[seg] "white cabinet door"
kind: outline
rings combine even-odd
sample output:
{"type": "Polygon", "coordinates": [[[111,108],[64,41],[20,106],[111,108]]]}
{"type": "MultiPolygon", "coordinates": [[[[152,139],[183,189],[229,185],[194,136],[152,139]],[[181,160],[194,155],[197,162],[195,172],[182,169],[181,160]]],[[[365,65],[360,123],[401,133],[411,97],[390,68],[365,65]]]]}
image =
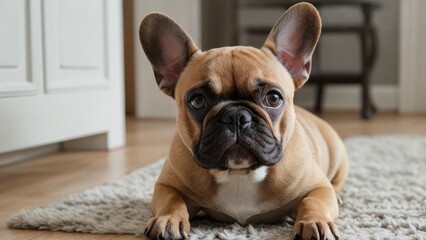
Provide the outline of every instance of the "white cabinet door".
{"type": "Polygon", "coordinates": [[[124,142],[123,73],[122,44],[122,3],[118,0],[93,0],[89,1],[63,0],[0,0],[0,153],[85,137],[97,134],[103,134],[104,141],[95,140],[86,143],[89,148],[91,144],[104,148],[112,148],[122,146],[124,142]]]}
{"type": "Polygon", "coordinates": [[[31,34],[30,29],[30,17],[28,14],[28,4],[24,1],[0,0],[0,85],[0,97],[27,95],[31,95],[35,94],[37,89],[36,76],[37,72],[33,72],[30,65],[32,60],[30,52],[31,48],[30,41],[31,34]]]}
{"type": "Polygon", "coordinates": [[[73,92],[77,89],[86,89],[91,88],[98,89],[108,87],[108,79],[106,69],[108,54],[106,32],[106,22],[107,18],[106,7],[107,1],[99,0],[92,1],[80,0],[45,0],[43,5],[44,39],[44,54],[46,62],[45,74],[46,84],[46,89],[48,93],[62,92],[73,92]]]}

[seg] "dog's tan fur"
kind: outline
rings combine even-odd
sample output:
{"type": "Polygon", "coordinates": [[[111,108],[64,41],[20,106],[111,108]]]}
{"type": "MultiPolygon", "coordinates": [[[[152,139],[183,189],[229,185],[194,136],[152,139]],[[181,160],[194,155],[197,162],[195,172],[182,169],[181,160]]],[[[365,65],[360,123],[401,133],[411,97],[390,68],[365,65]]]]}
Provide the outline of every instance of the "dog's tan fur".
{"type": "MultiPolygon", "coordinates": [[[[337,194],[341,189],[348,172],[348,159],[344,145],[338,135],[327,123],[305,110],[294,106],[293,101],[294,91],[302,86],[306,79],[283,67],[277,56],[274,39],[278,33],[275,26],[261,50],[250,47],[231,47],[215,49],[205,52],[199,51],[189,37],[183,50],[190,59],[181,73],[175,87],[162,80],[161,69],[153,56],[162,52],[157,50],[150,54],[146,49],[152,47],[148,38],[153,35],[152,22],[168,24],[179,34],[185,34],[180,28],[167,21],[165,16],[158,14],[151,14],[141,25],[141,41],[153,66],[160,88],[167,94],[175,98],[179,112],[177,118],[178,130],[173,140],[168,159],[156,184],[153,200],[153,211],[155,216],[147,224],[146,235],[152,238],[168,236],[174,239],[187,238],[190,226],[189,219],[202,210],[206,211],[210,216],[222,221],[233,221],[222,208],[212,201],[219,193],[221,185],[217,180],[219,171],[203,169],[195,163],[192,147],[200,138],[203,128],[190,117],[185,108],[184,95],[188,90],[200,85],[207,79],[212,83],[215,93],[233,92],[243,96],[250,96],[254,90],[255,79],[261,79],[268,82],[277,83],[285,90],[285,107],[278,121],[273,122],[262,108],[253,103],[248,103],[268,121],[270,129],[276,139],[282,139],[284,152],[281,160],[273,166],[268,167],[266,177],[257,186],[260,204],[269,204],[265,211],[249,217],[247,222],[272,222],[282,220],[285,215],[296,217],[294,235],[306,240],[315,237],[319,239],[333,239],[338,234],[337,229],[333,222],[338,215],[337,194]]],[[[318,12],[310,4],[298,4],[290,13],[295,15],[301,21],[305,22],[306,31],[317,31],[312,35],[318,39],[320,32],[320,24],[318,12]]],[[[315,48],[316,40],[313,45],[297,50],[301,52],[315,48]]],[[[213,116],[217,112],[213,108],[205,118],[213,116]]],[[[285,14],[280,20],[293,17],[285,14]]],[[[303,41],[310,37],[301,36],[303,41]]]]}

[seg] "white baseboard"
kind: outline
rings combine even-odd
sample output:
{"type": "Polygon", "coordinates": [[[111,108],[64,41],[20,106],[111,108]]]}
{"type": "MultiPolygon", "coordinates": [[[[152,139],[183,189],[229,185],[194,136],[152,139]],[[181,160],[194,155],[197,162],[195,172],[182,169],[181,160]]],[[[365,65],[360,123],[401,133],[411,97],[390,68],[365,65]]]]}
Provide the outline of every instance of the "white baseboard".
{"type": "MultiPolygon", "coordinates": [[[[361,108],[361,86],[353,85],[338,86],[336,85],[325,86],[324,95],[323,110],[357,110],[361,108]]],[[[398,100],[399,102],[398,93],[399,95],[398,85],[381,84],[383,85],[371,85],[371,92],[372,98],[378,110],[398,110],[398,100]]],[[[309,109],[313,107],[315,103],[316,93],[316,86],[305,86],[296,92],[295,103],[300,106],[305,107],[309,109]]]]}
{"type": "Polygon", "coordinates": [[[49,144],[51,145],[47,145],[18,151],[16,151],[5,153],[0,154],[0,166],[32,158],[40,156],[59,151],[61,145],[57,144],[49,144]]]}

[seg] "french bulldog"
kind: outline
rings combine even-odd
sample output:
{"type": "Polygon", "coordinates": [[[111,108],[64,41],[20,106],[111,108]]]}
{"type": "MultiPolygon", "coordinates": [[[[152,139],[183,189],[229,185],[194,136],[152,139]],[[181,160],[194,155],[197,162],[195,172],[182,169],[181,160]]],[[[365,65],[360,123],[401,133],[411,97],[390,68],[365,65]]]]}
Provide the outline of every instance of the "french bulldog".
{"type": "Polygon", "coordinates": [[[338,239],[338,230],[334,222],[338,215],[338,195],[348,174],[348,156],[341,138],[327,123],[309,112],[294,105],[293,100],[295,91],[303,86],[308,79],[311,69],[312,55],[320,36],[321,24],[319,13],[310,3],[299,3],[288,9],[278,20],[260,49],[245,46],[225,47],[202,52],[185,32],[175,21],[159,13],[150,13],[141,22],[139,35],[143,49],[152,66],[158,88],[176,101],[178,112],[176,119],[177,131],[172,142],[168,158],[156,183],[152,203],[154,216],[146,224],[145,235],[151,239],[188,239],[190,230],[190,220],[201,211],[216,220],[230,223],[237,222],[242,225],[250,223],[273,223],[282,221],[286,215],[295,218],[293,234],[295,239],[338,239]]]}

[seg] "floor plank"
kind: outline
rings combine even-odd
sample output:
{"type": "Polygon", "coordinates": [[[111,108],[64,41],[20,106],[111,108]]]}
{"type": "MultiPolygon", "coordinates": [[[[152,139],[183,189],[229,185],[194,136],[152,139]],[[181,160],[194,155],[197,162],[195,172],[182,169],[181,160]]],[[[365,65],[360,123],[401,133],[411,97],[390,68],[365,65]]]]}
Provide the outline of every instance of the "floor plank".
{"type": "MultiPolygon", "coordinates": [[[[27,230],[11,230],[6,228],[6,221],[14,213],[23,208],[31,208],[58,200],[72,193],[79,192],[110,180],[119,178],[128,173],[153,162],[167,155],[169,146],[176,127],[174,120],[139,120],[132,118],[127,119],[127,146],[111,151],[76,151],[56,153],[41,157],[0,167],[0,240],[24,240],[31,239],[38,240],[47,239],[62,240],[89,239],[93,240],[100,239],[141,239],[133,236],[123,235],[98,235],[27,230]]],[[[322,115],[338,132],[344,138],[356,135],[405,134],[426,135],[426,115],[408,115],[402,116],[392,113],[379,114],[371,121],[360,120],[357,113],[345,113],[337,112],[322,115]]]]}

